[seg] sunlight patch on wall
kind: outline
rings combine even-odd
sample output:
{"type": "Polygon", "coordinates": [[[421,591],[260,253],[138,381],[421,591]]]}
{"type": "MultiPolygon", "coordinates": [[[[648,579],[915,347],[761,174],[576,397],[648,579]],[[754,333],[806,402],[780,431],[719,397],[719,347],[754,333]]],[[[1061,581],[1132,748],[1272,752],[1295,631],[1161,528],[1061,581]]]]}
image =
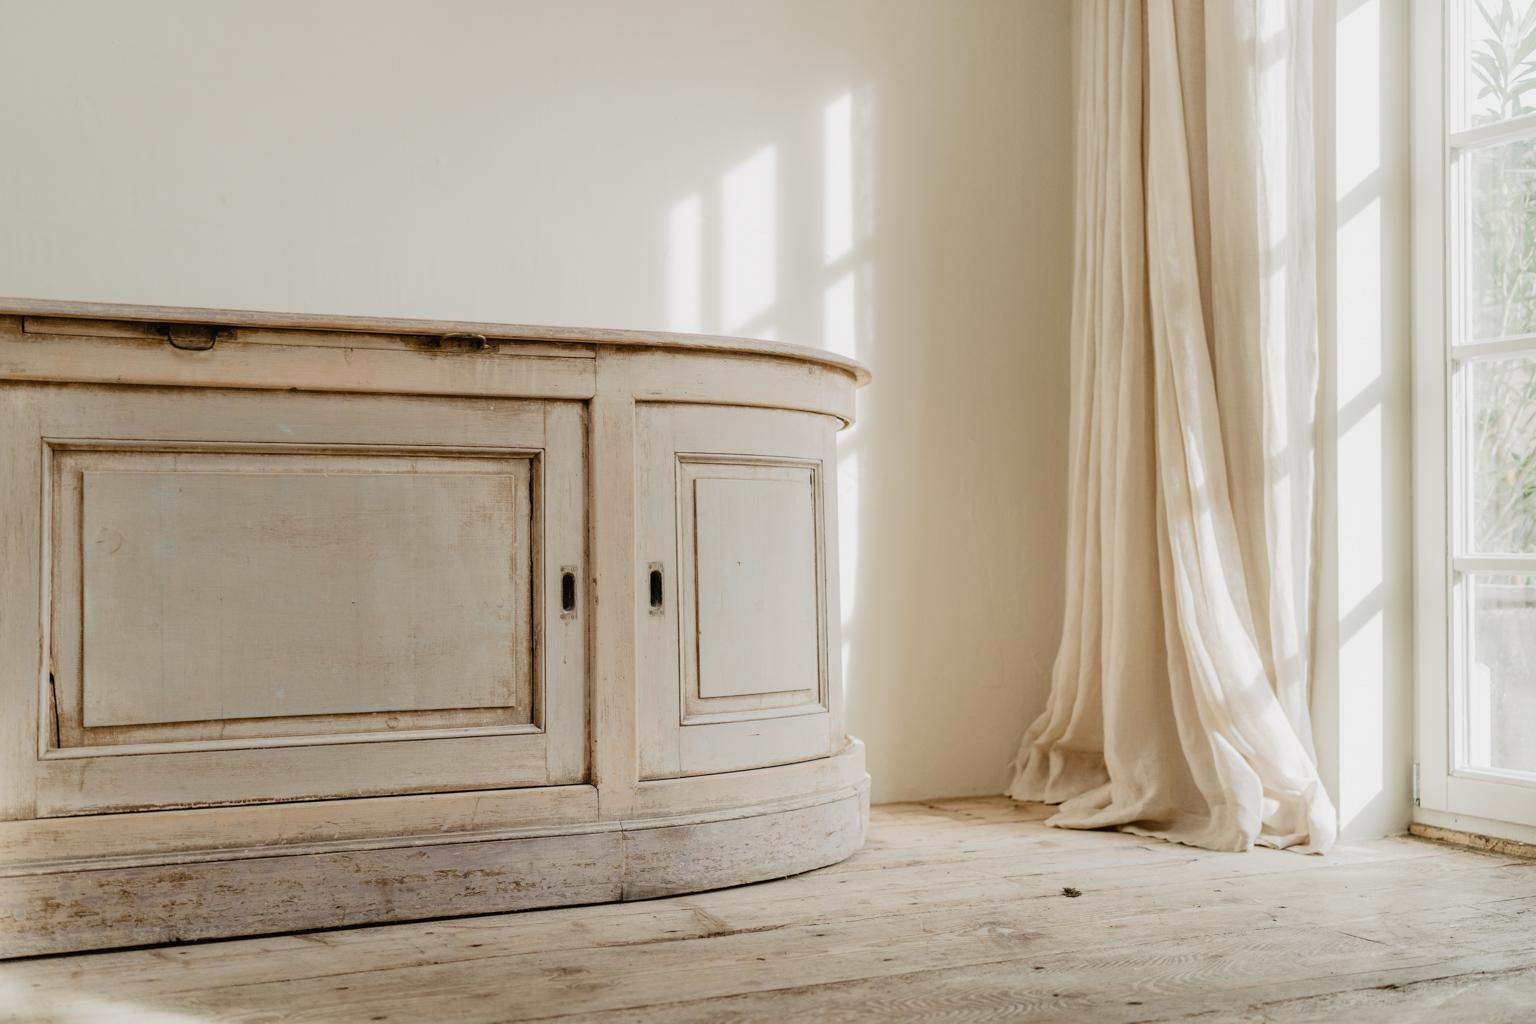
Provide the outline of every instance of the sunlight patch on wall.
{"type": "MultiPolygon", "coordinates": [[[[858,175],[862,163],[867,175],[868,153],[856,148],[854,92],[842,92],[822,108],[822,261],[824,270],[822,345],[835,353],[859,359],[868,318],[860,315],[861,273],[859,246],[869,226],[859,223],[859,213],[868,211],[870,182],[858,175]]],[[[861,469],[859,427],[844,429],[838,440],[839,463],[840,609],[843,631],[843,674],[845,694],[852,693],[857,674],[851,654],[860,567],[861,469]]],[[[868,127],[868,110],[861,110],[860,125],[868,127]]]]}
{"type": "Polygon", "coordinates": [[[1383,369],[1382,308],[1381,200],[1373,196],[1346,221],[1342,212],[1336,238],[1338,271],[1336,387],[1339,409],[1343,410],[1380,383],[1383,369]]]}
{"type": "MultiPolygon", "coordinates": [[[[1342,618],[1347,618],[1378,591],[1384,581],[1384,561],[1382,532],[1385,513],[1383,467],[1385,454],[1380,402],[1376,402],[1363,412],[1354,424],[1341,423],[1337,449],[1338,467],[1338,604],[1342,618]]],[[[1347,685],[1350,679],[1341,676],[1341,684],[1347,685]]]]}
{"type": "MultiPolygon", "coordinates": [[[[782,312],[816,296],[794,293],[797,281],[819,290],[822,312],[820,339],[798,333],[784,341],[816,345],[848,357],[867,359],[874,316],[871,308],[875,271],[868,252],[873,219],[873,89],[866,86],[836,92],[801,122],[805,136],[778,137],[722,173],[701,178],[665,212],[667,321],[670,330],[688,333],[709,332],[776,340],[783,329],[782,312]],[[781,235],[780,219],[794,213],[786,207],[786,165],[796,167],[802,153],[810,171],[820,165],[821,223],[804,234],[781,235]],[[783,277],[781,263],[792,259],[813,266],[816,274],[783,277]]],[[[857,646],[851,635],[858,593],[862,478],[858,427],[839,433],[837,492],[844,692],[853,676],[849,651],[857,646]]]]}
{"type": "Polygon", "coordinates": [[[1383,117],[1380,48],[1382,21],[1379,0],[1366,0],[1340,16],[1335,57],[1335,274],[1336,320],[1334,382],[1337,427],[1335,479],[1336,504],[1338,644],[1338,796],[1341,827],[1346,828],[1381,796],[1385,782],[1387,679],[1383,594],[1386,519],[1384,465],[1387,455],[1383,433],[1383,232],[1381,186],[1381,121],[1383,117]]]}
{"type": "MultiPolygon", "coordinates": [[[[727,334],[746,330],[753,320],[768,312],[775,302],[777,278],[777,198],[778,160],[776,147],[770,145],[760,150],[728,172],[722,180],[721,199],[722,203],[721,302],[723,329],[727,334]]],[[[767,337],[767,332],[757,331],[756,336],[767,337]]]]}
{"type": "Polygon", "coordinates": [[[823,109],[823,217],[824,263],[831,265],[851,252],[854,244],[853,110],[853,97],[851,93],[844,93],[823,109]]]}
{"type": "Polygon", "coordinates": [[[1345,727],[1341,732],[1339,790],[1339,810],[1341,825],[1346,826],[1370,806],[1382,792],[1384,783],[1383,764],[1385,753],[1382,718],[1385,701],[1382,653],[1385,640],[1382,611],[1376,610],[1340,645],[1340,666],[1339,717],[1345,727]]]}
{"type": "Polygon", "coordinates": [[[1337,25],[1336,58],[1337,87],[1336,104],[1336,187],[1339,197],[1347,196],[1379,169],[1381,153],[1381,16],[1378,0],[1366,0],[1342,16],[1337,25]]]}
{"type": "Polygon", "coordinates": [[[851,271],[844,274],[827,287],[824,298],[823,344],[828,350],[850,357],[858,357],[858,334],[857,295],[855,274],[851,271]]]}

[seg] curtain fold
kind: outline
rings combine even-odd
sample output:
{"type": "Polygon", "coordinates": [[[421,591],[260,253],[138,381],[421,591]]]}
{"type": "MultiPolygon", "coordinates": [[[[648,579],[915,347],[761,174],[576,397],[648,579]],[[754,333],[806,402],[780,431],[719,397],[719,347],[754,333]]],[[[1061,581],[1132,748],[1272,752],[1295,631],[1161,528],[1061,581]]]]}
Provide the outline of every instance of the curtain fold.
{"type": "Polygon", "coordinates": [[[1072,828],[1115,827],[1213,849],[1238,850],[1260,844],[1319,852],[1333,843],[1336,817],[1316,771],[1309,718],[1317,342],[1308,0],[1085,0],[1081,9],[1078,64],[1068,577],[1065,623],[1046,709],[1023,737],[1010,796],[1061,805],[1049,823],[1072,828]]]}

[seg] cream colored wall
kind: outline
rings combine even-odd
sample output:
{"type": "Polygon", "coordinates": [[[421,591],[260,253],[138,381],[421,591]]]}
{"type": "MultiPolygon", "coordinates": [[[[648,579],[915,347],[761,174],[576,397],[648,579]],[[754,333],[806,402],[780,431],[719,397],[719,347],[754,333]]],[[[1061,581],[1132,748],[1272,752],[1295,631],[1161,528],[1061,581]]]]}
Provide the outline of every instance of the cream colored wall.
{"type": "Polygon", "coordinates": [[[1340,838],[1347,841],[1403,832],[1409,822],[1412,795],[1413,719],[1411,323],[1409,168],[1409,5],[1390,0],[1322,0],[1315,6],[1315,138],[1319,156],[1320,438],[1318,599],[1312,719],[1322,777],[1340,813],[1340,838]]]}
{"type": "Polygon", "coordinates": [[[877,800],[998,791],[1021,727],[1043,703],[1061,607],[1070,235],[1069,11],[1062,0],[584,0],[580,2],[100,2],[7,3],[0,41],[0,295],[725,332],[835,347],[867,361],[877,377],[842,448],[846,560],[845,631],[851,728],[867,740],[877,800]]]}

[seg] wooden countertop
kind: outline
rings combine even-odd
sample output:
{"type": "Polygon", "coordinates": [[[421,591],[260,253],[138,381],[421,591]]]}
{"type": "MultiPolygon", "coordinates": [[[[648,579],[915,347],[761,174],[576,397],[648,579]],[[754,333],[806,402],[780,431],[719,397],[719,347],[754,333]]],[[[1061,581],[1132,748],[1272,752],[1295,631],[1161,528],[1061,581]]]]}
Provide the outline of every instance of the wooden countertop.
{"type": "Polygon", "coordinates": [[[772,356],[828,366],[845,371],[861,386],[870,380],[870,371],[859,362],[825,350],[770,341],[725,336],[632,330],[322,314],[295,313],[14,298],[0,298],[0,315],[70,318],[241,327],[439,336],[453,334],[470,334],[498,340],[676,349],[772,356]]]}

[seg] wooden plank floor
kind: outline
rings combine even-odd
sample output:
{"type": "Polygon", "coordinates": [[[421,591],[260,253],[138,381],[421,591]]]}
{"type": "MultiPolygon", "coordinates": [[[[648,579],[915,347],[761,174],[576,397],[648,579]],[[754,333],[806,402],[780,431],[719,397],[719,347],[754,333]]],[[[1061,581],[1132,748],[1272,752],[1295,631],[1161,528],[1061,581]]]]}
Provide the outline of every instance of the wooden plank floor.
{"type": "Polygon", "coordinates": [[[0,963],[0,1019],[9,1021],[214,1022],[492,1022],[549,1019],[608,1021],[1167,1021],[1528,1021],[1536,1019],[1536,861],[1460,850],[1408,838],[1374,841],[1317,858],[1271,851],[1221,855],[1115,833],[1069,832],[1042,827],[1040,810],[993,798],[876,807],[868,847],[846,863],[796,878],[684,898],[0,963]]]}

